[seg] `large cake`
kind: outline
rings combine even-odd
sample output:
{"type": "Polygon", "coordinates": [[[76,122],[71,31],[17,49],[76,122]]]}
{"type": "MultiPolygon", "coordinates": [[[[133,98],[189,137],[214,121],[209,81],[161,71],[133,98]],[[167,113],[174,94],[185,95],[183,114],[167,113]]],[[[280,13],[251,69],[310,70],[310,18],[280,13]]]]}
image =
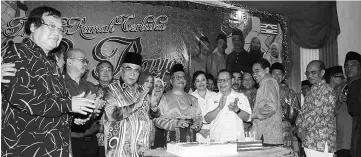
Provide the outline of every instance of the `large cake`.
{"type": "Polygon", "coordinates": [[[186,157],[190,157],[211,156],[218,156],[233,155],[237,154],[237,143],[202,143],[195,142],[191,143],[168,143],[167,146],[167,152],[174,154],[178,156],[186,157]]]}
{"type": "MultiPolygon", "coordinates": [[[[240,141],[221,143],[213,142],[208,142],[202,143],[198,142],[184,143],[168,143],[167,146],[167,152],[180,156],[185,157],[185,156],[190,157],[211,156],[229,156],[233,155],[238,154],[238,151],[244,151],[259,150],[263,148],[262,141],[260,140],[255,140],[254,132],[252,137],[249,133],[246,133],[246,137],[245,138],[240,140],[240,141]]],[[[208,137],[208,141],[210,141],[209,139],[208,137]]]]}

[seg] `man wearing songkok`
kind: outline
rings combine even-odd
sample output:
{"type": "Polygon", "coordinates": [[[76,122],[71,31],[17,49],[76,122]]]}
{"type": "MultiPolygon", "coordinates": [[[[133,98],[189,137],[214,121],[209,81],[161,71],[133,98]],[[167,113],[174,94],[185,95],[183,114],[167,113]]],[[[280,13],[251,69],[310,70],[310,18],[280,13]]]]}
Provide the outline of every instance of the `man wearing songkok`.
{"type": "Polygon", "coordinates": [[[282,115],[282,109],[280,101],[279,86],[276,80],[271,76],[269,72],[270,68],[270,63],[266,59],[262,58],[260,60],[256,61],[253,65],[252,69],[254,78],[259,85],[256,96],[256,100],[253,112],[252,111],[253,126],[252,130],[256,130],[256,139],[261,139],[265,145],[269,145],[274,146],[283,144],[282,115]]]}
{"type": "Polygon", "coordinates": [[[75,97],[70,97],[65,85],[64,80],[55,62],[51,61],[48,57],[50,51],[59,46],[62,36],[63,31],[60,12],[54,8],[43,6],[34,9],[30,12],[24,27],[25,32],[28,36],[20,43],[5,45],[8,47],[2,47],[2,55],[4,63],[15,63],[16,75],[11,77],[3,77],[11,81],[6,84],[2,84],[2,101],[3,113],[2,117],[1,156],[10,156],[14,157],[25,156],[48,156],[65,157],[69,156],[69,145],[70,131],[69,116],[70,112],[74,112],[82,114],[89,112],[93,112],[94,106],[94,101],[86,98],[81,98],[82,95],[75,97]]]}
{"type": "Polygon", "coordinates": [[[234,71],[244,71],[250,68],[252,68],[253,63],[259,59],[263,57],[258,53],[251,53],[247,52],[244,48],[245,41],[244,40],[243,32],[240,30],[237,29],[232,32],[232,41],[234,49],[232,51],[227,57],[226,66],[227,69],[233,72],[234,71]]]}
{"type": "Polygon", "coordinates": [[[199,39],[198,45],[199,47],[199,51],[197,55],[193,57],[192,57],[190,66],[189,68],[190,76],[193,76],[193,73],[197,71],[206,71],[208,56],[210,52],[209,43],[208,37],[204,36],[201,36],[199,39]]]}
{"type": "Polygon", "coordinates": [[[355,76],[351,79],[350,77],[350,81],[348,80],[347,102],[347,106],[349,115],[351,115],[352,119],[352,130],[350,151],[352,157],[357,157],[361,156],[361,101],[361,81],[360,77],[361,73],[361,55],[355,52],[351,51],[347,53],[344,68],[345,66],[345,72],[347,77],[351,76],[355,76]]]}
{"type": "Polygon", "coordinates": [[[149,113],[153,116],[160,114],[157,105],[161,95],[154,95],[155,92],[147,91],[136,83],[141,72],[142,55],[136,53],[128,52],[125,56],[121,66],[121,76],[119,80],[114,82],[109,85],[110,92],[104,94],[105,99],[107,103],[105,107],[104,122],[104,134],[105,156],[109,157],[130,156],[137,157],[142,156],[144,152],[150,148],[149,136],[152,125],[149,113]],[[151,93],[149,97],[149,93],[151,93]]]}
{"type": "Polygon", "coordinates": [[[307,157],[318,157],[323,156],[332,157],[334,152],[336,151],[336,118],[334,114],[334,110],[336,102],[336,96],[331,86],[326,83],[324,79],[325,71],[325,66],[323,62],[319,60],[312,60],[307,66],[305,74],[312,85],[311,90],[305,97],[305,101],[297,118],[296,125],[298,128],[298,134],[301,140],[307,157]]]}
{"type": "Polygon", "coordinates": [[[342,68],[342,66],[332,66],[334,67],[327,68],[325,72],[325,79],[326,83],[327,83],[334,89],[339,85],[344,82],[344,76],[342,68]]]}
{"type": "Polygon", "coordinates": [[[361,70],[360,68],[356,66],[351,66],[355,63],[361,63],[356,59],[361,57],[358,53],[354,54],[353,52],[350,52],[346,54],[346,58],[344,63],[346,78],[346,82],[342,82],[339,86],[336,86],[335,90],[337,95],[337,99],[335,111],[336,119],[336,123],[337,133],[336,131],[337,139],[337,151],[336,153],[338,157],[347,157],[351,155],[350,152],[351,145],[352,129],[352,118],[349,114],[348,112],[347,101],[347,92],[352,82],[360,78],[361,70]]]}
{"type": "Polygon", "coordinates": [[[295,92],[284,83],[285,76],[285,72],[284,67],[281,63],[275,62],[277,63],[272,64],[271,68],[271,74],[274,79],[276,79],[278,84],[280,88],[280,100],[282,108],[282,121],[283,135],[284,147],[292,148],[295,152],[299,150],[297,139],[295,135],[294,136],[293,131],[295,127],[295,121],[297,116],[300,109],[300,105],[299,101],[295,92]]]}
{"type": "MultiPolygon", "coordinates": [[[[74,114],[74,120],[71,126],[71,147],[72,153],[74,157],[82,156],[93,157],[98,157],[98,145],[97,140],[96,133],[98,129],[96,114],[88,114],[88,116],[78,115],[80,114],[74,114]],[[84,122],[78,124],[75,122],[79,119],[84,122]]],[[[88,61],[84,52],[80,49],[70,49],[65,55],[66,66],[65,81],[66,86],[71,96],[75,96],[83,93],[89,97],[95,100],[96,92],[96,88],[94,84],[86,80],[82,77],[85,73],[87,69],[88,61]]],[[[96,101],[96,107],[101,108],[102,101],[96,101]]]]}
{"type": "Polygon", "coordinates": [[[211,74],[214,76],[216,76],[219,71],[226,68],[226,65],[227,55],[225,51],[227,47],[227,36],[224,34],[222,33],[218,35],[216,40],[217,44],[217,48],[216,51],[209,55],[207,61],[207,65],[206,72],[211,74]]]}
{"type": "Polygon", "coordinates": [[[211,123],[210,132],[210,139],[219,142],[234,141],[239,140],[243,140],[245,137],[243,121],[250,121],[251,108],[248,101],[248,98],[242,93],[237,92],[232,89],[232,79],[231,72],[223,68],[218,75],[217,84],[219,91],[214,97],[207,100],[206,105],[207,103],[206,111],[207,113],[204,117],[206,122],[211,123]]]}
{"type": "Polygon", "coordinates": [[[172,89],[163,95],[160,101],[159,106],[161,112],[161,116],[155,119],[154,118],[154,123],[157,127],[166,131],[165,135],[165,139],[167,143],[172,142],[196,142],[196,133],[199,132],[202,127],[203,121],[201,109],[198,103],[197,98],[185,92],[184,89],[186,85],[186,77],[184,69],[182,64],[179,63],[172,66],[171,71],[171,77],[170,82],[172,86],[172,89]]]}

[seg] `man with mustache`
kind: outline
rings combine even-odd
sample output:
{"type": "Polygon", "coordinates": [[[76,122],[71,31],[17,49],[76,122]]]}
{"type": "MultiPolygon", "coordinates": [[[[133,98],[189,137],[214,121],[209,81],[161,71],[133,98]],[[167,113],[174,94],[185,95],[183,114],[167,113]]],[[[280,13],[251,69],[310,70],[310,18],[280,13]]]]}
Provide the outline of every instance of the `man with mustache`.
{"type": "Polygon", "coordinates": [[[107,103],[105,106],[104,119],[104,136],[105,156],[110,157],[129,156],[138,157],[142,156],[145,151],[149,150],[150,146],[149,139],[150,141],[150,132],[152,127],[152,123],[150,117],[155,118],[159,115],[160,111],[158,107],[158,103],[162,94],[162,93],[152,91],[148,91],[138,84],[137,82],[141,72],[142,57],[139,53],[127,52],[121,66],[121,76],[118,81],[115,81],[108,85],[110,90],[106,92],[104,97],[107,103]]]}
{"type": "Polygon", "coordinates": [[[307,78],[312,85],[310,92],[305,97],[304,105],[302,106],[298,118],[297,116],[296,124],[299,137],[302,141],[302,146],[304,147],[305,153],[307,157],[317,157],[321,156],[328,157],[332,157],[334,152],[336,151],[336,118],[334,112],[336,101],[336,96],[331,86],[327,84],[324,79],[325,71],[325,66],[323,62],[319,60],[312,60],[307,66],[305,74],[307,78]]]}
{"type": "Polygon", "coordinates": [[[232,73],[233,77],[232,75],[232,89],[237,92],[241,92],[242,76],[241,72],[236,71],[232,73]]]}

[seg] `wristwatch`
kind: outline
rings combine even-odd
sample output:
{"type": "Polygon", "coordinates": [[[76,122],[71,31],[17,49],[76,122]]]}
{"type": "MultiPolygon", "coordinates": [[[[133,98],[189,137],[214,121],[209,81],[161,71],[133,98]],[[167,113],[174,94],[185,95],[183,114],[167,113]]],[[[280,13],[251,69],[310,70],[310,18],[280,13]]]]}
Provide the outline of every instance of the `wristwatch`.
{"type": "Polygon", "coordinates": [[[234,113],[239,114],[241,111],[240,107],[237,112],[234,113]]]}

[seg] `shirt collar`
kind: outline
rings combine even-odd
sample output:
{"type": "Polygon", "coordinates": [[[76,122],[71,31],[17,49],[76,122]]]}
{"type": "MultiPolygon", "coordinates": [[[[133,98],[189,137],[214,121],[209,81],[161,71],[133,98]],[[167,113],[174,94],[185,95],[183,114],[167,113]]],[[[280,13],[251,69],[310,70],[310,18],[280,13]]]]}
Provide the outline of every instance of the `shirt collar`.
{"type": "Polygon", "coordinates": [[[47,56],[43,50],[42,49],[42,48],[37,45],[34,41],[29,38],[24,38],[22,42],[26,47],[28,47],[33,50],[38,51],[42,53],[42,55],[47,56]]]}

